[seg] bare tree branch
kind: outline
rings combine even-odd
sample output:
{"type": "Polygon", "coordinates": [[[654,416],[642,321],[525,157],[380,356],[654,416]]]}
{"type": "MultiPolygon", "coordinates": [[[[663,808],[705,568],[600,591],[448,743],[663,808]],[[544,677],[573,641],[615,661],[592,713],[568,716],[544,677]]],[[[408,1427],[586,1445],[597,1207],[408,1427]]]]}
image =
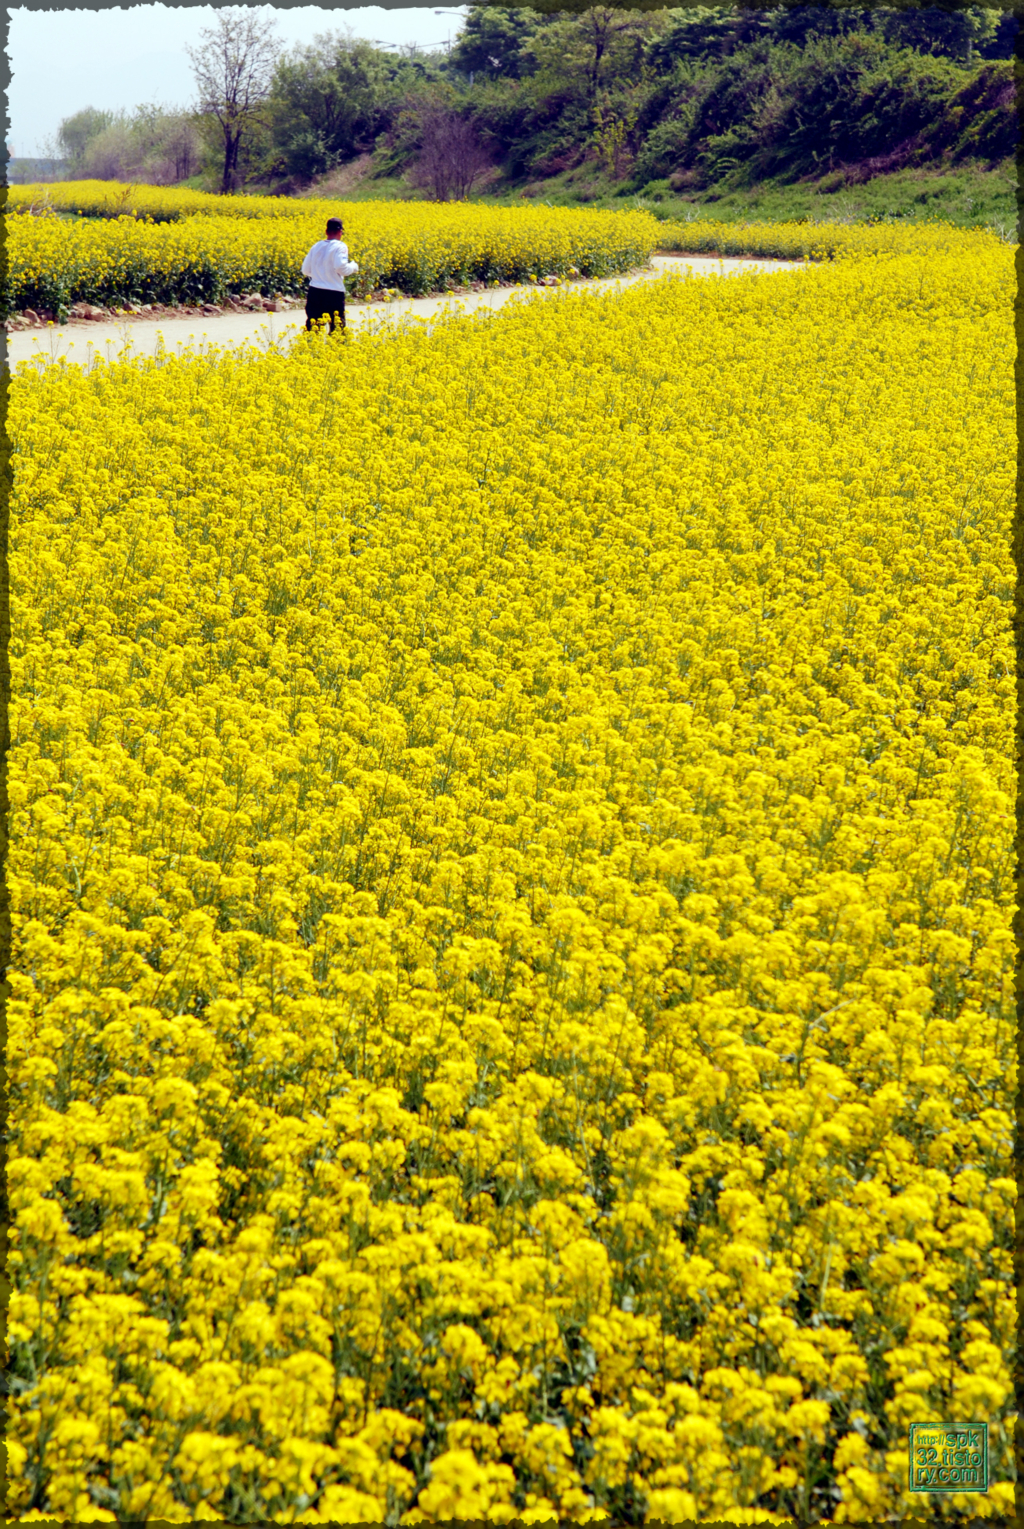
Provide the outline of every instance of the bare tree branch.
{"type": "Polygon", "coordinates": [[[489,157],[481,145],[471,124],[450,108],[440,103],[430,102],[421,105],[418,110],[421,150],[413,172],[413,182],[430,189],[437,201],[462,200],[468,196],[478,178],[490,164],[489,157]]]}

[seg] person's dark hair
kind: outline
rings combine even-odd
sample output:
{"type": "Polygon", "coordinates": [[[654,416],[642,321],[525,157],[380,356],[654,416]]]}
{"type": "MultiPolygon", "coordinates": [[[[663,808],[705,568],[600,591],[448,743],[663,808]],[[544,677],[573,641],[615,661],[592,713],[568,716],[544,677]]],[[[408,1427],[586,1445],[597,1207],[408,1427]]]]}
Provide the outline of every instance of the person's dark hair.
{"type": "Polygon", "coordinates": [[[329,218],[326,224],[326,232],[328,235],[343,232],[343,225],[341,220],[337,218],[329,218]]]}

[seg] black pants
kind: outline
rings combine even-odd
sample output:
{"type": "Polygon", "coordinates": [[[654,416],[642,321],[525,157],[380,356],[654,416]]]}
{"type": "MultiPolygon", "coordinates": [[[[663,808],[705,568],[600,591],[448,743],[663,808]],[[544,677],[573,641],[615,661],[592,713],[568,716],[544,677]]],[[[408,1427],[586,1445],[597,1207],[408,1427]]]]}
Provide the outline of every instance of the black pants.
{"type": "Polygon", "coordinates": [[[334,332],[336,325],[344,331],[345,325],[345,294],[312,286],[308,289],[305,307],[306,317],[306,329],[311,330],[315,321],[326,316],[330,319],[330,333],[334,332]]]}

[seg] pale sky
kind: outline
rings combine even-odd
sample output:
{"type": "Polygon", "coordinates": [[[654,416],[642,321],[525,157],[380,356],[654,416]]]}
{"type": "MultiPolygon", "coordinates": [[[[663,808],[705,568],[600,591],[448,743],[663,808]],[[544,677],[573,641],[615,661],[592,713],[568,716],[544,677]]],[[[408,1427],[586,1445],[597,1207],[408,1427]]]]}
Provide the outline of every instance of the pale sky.
{"type": "MultiPolygon", "coordinates": [[[[10,10],[8,53],[12,75],[8,90],[9,144],[17,157],[43,155],[61,120],[86,107],[129,110],[142,103],[184,107],[191,102],[193,83],[185,46],[198,44],[200,29],[210,25],[215,15],[214,7],[150,4],[104,10],[10,10]]],[[[275,15],[284,44],[309,41],[318,32],[350,27],[356,36],[375,41],[436,47],[455,39],[467,6],[437,4],[407,9],[329,7],[257,8],[275,15]]]]}

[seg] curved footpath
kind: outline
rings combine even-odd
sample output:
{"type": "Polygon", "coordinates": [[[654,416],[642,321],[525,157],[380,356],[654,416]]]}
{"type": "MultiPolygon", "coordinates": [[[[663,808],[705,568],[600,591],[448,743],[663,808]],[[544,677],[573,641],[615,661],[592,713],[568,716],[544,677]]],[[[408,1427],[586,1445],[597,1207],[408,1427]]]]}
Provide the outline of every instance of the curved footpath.
{"type": "MultiPolygon", "coordinates": [[[[300,307],[281,313],[231,314],[155,320],[138,317],[110,322],[80,321],[9,333],[6,338],[8,366],[39,357],[56,359],[63,356],[76,363],[87,364],[96,353],[114,361],[128,343],[135,356],[153,355],[160,335],[168,352],[207,345],[225,348],[248,340],[268,349],[291,337],[305,321],[300,307]]],[[[346,325],[356,331],[371,322],[377,327],[393,324],[406,313],[429,319],[452,304],[467,312],[483,308],[498,309],[518,293],[547,295],[561,290],[606,289],[651,280],[671,270],[691,269],[695,275],[723,275],[745,270],[774,271],[806,268],[804,262],[729,257],[721,259],[683,255],[654,255],[650,268],[611,278],[581,280],[550,287],[523,285],[469,292],[459,296],[443,295],[383,302],[347,302],[346,325]]]]}

